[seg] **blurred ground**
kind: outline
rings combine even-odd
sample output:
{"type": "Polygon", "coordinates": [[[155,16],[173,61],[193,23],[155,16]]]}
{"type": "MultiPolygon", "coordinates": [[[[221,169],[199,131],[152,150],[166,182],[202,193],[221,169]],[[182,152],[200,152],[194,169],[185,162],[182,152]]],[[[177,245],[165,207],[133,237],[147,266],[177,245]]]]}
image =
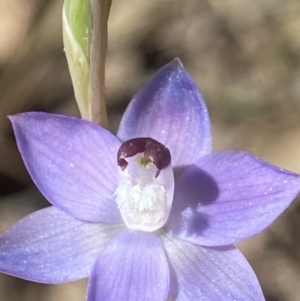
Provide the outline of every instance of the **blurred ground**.
{"type": "MultiPolygon", "coordinates": [[[[271,163],[300,173],[300,2],[296,0],[191,0],[187,1],[173,0],[114,0],[109,23],[109,51],[107,63],[107,84],[108,106],[112,128],[116,131],[120,117],[132,95],[156,69],[178,56],[198,83],[209,106],[213,126],[214,150],[233,149],[242,149],[250,151],[271,163]]],[[[6,115],[25,111],[38,110],[78,115],[62,45],[61,28],[61,16],[62,0],[0,0],[0,230],[3,230],[26,214],[48,204],[33,186],[17,151],[11,128],[6,115]]],[[[287,212],[274,223],[268,230],[238,245],[256,271],[268,301],[300,301],[300,201],[296,201],[287,212]]],[[[85,280],[65,285],[51,286],[30,283],[4,275],[0,275],[0,301],[24,301],[85,300],[85,280]]]]}

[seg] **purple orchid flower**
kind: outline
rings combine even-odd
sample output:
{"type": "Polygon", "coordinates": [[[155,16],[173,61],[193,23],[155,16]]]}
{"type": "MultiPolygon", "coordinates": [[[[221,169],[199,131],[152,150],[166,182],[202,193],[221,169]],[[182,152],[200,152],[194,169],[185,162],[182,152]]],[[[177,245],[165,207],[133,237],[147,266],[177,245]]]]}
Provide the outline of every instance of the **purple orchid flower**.
{"type": "Polygon", "coordinates": [[[59,115],[33,112],[21,114],[11,117],[19,149],[28,170],[36,185],[53,206],[37,211],[24,218],[0,236],[0,271],[33,281],[45,283],[61,283],[89,277],[87,301],[164,301],[168,300],[189,301],[265,300],[257,279],[246,260],[233,244],[259,232],[268,226],[288,207],[299,191],[300,179],[298,175],[270,165],[247,153],[239,151],[211,152],[211,138],[209,116],[203,99],[194,82],[177,59],[159,70],[132,100],[123,117],[116,137],[106,130],[88,121],[59,115]]]}

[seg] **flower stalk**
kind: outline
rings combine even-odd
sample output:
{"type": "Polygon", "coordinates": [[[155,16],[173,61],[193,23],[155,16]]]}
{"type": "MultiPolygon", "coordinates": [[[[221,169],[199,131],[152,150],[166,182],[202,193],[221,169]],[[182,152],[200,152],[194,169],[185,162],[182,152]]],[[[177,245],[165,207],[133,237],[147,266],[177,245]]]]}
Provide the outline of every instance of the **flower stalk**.
{"type": "Polygon", "coordinates": [[[63,11],[63,38],[65,51],[72,81],[76,100],[82,117],[107,128],[108,123],[106,107],[105,82],[105,64],[107,48],[107,23],[111,0],[65,0],[63,11]]]}
{"type": "Polygon", "coordinates": [[[109,5],[107,0],[91,0],[92,22],[92,27],[91,40],[92,40],[90,52],[91,59],[90,60],[91,64],[90,69],[91,67],[90,75],[91,85],[93,89],[93,92],[91,96],[91,107],[92,121],[103,124],[106,128],[108,124],[105,97],[106,99],[105,88],[105,63],[107,51],[107,24],[109,9],[109,5]]]}

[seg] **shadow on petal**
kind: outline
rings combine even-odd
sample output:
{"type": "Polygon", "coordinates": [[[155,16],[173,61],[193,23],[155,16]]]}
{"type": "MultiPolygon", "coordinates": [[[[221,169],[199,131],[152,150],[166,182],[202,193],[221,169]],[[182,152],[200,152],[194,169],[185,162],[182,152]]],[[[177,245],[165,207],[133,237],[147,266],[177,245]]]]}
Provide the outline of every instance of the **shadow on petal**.
{"type": "Polygon", "coordinates": [[[206,214],[200,213],[197,209],[210,204],[216,201],[219,195],[219,190],[218,185],[214,179],[206,172],[197,166],[193,165],[187,169],[185,173],[176,181],[175,188],[174,199],[172,209],[167,227],[171,228],[171,229],[174,234],[178,234],[184,228],[187,234],[193,234],[197,229],[197,233],[205,231],[209,226],[209,216],[206,214]],[[185,227],[181,227],[183,223],[185,227]]]}
{"type": "Polygon", "coordinates": [[[199,245],[212,246],[228,245],[234,243],[258,233],[272,223],[289,205],[299,192],[299,175],[284,170],[264,162],[249,153],[241,151],[228,151],[211,154],[203,157],[190,167],[186,171],[178,180],[175,185],[174,207],[167,226],[176,236],[199,245]]]}

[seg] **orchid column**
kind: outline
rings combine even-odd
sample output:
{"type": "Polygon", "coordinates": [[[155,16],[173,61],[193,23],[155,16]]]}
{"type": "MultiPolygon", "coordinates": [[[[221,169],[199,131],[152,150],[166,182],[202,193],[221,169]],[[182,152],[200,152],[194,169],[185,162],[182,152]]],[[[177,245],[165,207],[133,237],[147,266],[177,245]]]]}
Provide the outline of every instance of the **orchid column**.
{"type": "Polygon", "coordinates": [[[72,80],[76,100],[82,117],[93,122],[108,128],[108,124],[105,101],[105,62],[107,47],[107,22],[111,0],[66,0],[64,4],[63,13],[63,36],[65,51],[72,80]]]}

